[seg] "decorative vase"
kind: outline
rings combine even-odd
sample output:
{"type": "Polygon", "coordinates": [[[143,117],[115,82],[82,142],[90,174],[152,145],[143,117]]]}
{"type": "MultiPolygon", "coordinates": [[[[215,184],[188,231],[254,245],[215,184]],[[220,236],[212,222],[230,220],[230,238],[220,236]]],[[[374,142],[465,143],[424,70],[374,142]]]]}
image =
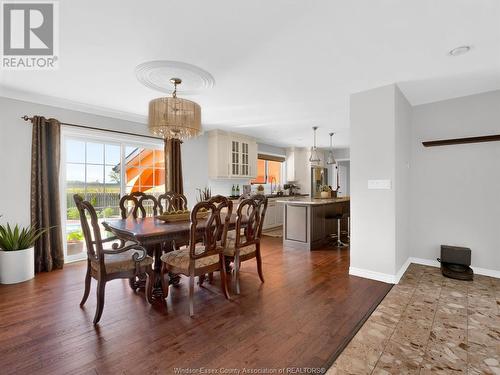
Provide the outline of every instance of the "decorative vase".
{"type": "Polygon", "coordinates": [[[32,279],[34,276],[34,247],[22,250],[8,251],[0,250],[0,284],[11,284],[18,283],[32,279]]]}
{"type": "Polygon", "coordinates": [[[323,191],[321,191],[320,194],[321,198],[330,198],[331,196],[331,192],[323,191]]]}

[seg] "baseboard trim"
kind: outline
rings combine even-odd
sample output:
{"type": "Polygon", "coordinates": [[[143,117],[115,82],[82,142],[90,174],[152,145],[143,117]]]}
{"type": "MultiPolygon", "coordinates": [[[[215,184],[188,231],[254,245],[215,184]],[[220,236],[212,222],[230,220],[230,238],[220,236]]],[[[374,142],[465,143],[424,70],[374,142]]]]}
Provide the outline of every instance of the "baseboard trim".
{"type": "MultiPolygon", "coordinates": [[[[411,263],[435,267],[440,267],[440,263],[436,260],[428,259],[421,258],[409,257],[397,273],[398,274],[394,275],[353,267],[349,267],[349,275],[351,275],[365,278],[392,284],[397,284],[411,263]]],[[[497,278],[500,278],[500,271],[471,266],[475,274],[497,278]]]]}
{"type": "Polygon", "coordinates": [[[387,283],[391,284],[395,284],[395,275],[392,275],[364,269],[353,267],[349,267],[349,275],[370,279],[387,283]]]}
{"type": "Polygon", "coordinates": [[[404,263],[400,269],[397,273],[395,277],[395,281],[394,284],[400,283],[399,282],[399,281],[411,263],[411,258],[408,258],[404,263]]]}
{"type": "MultiPolygon", "coordinates": [[[[471,266],[475,274],[492,277],[496,278],[500,278],[500,271],[482,268],[475,266],[471,266]]],[[[424,265],[435,267],[440,267],[440,263],[436,260],[432,260],[420,258],[416,258],[413,257],[409,258],[410,262],[410,263],[414,263],[424,265]]]]}

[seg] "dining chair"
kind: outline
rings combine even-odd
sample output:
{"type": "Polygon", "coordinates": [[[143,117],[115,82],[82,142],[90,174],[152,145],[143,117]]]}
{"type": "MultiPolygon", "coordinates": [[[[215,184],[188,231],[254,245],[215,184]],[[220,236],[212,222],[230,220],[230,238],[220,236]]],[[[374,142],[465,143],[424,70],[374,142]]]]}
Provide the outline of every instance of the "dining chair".
{"type": "Polygon", "coordinates": [[[152,304],[152,290],[153,272],[151,267],[154,259],[148,256],[145,249],[136,242],[131,241],[116,243],[117,237],[102,239],[97,214],[94,208],[88,201],[84,201],[82,197],[76,194],[73,197],[80,216],[80,220],[87,250],[87,270],[85,278],[85,289],[83,297],[80,303],[80,307],[83,307],[90,293],[91,278],[97,279],[97,304],[96,311],[93,322],[95,326],[101,318],[104,306],[105,294],[105,286],[107,282],[116,279],[130,279],[143,274],[147,275],[145,294],[148,302],[152,304]],[[113,241],[111,249],[104,249],[102,245],[113,241]],[[90,226],[87,218],[90,218],[90,226]]]}
{"type": "Polygon", "coordinates": [[[264,282],[261,253],[261,243],[262,229],[268,203],[267,198],[256,195],[240,201],[236,215],[236,229],[227,236],[227,243],[224,252],[226,261],[233,262],[232,279],[235,293],[240,295],[240,290],[239,275],[241,267],[241,262],[256,258],[258,275],[262,283],[264,282]]]}
{"type": "Polygon", "coordinates": [[[182,210],[187,210],[188,207],[187,202],[187,198],[182,194],[177,193],[173,192],[167,192],[161,195],[157,198],[159,203],[161,213],[182,210]]]}
{"type": "Polygon", "coordinates": [[[161,279],[164,297],[167,298],[169,285],[165,276],[170,273],[176,275],[183,275],[189,277],[189,313],[192,318],[194,314],[193,300],[195,277],[218,271],[220,271],[221,281],[221,288],[225,297],[229,299],[228,289],[227,291],[224,252],[228,226],[232,211],[232,202],[225,197],[225,201],[216,206],[215,204],[208,201],[204,201],[197,203],[191,211],[190,220],[190,239],[188,247],[176,250],[163,254],[161,258],[162,262],[161,279]],[[206,215],[206,219],[202,219],[197,216],[205,211],[206,215]],[[226,209],[225,213],[221,215],[223,209],[226,209]]]}
{"type": "Polygon", "coordinates": [[[157,216],[160,210],[160,206],[157,199],[152,195],[141,192],[135,191],[137,192],[132,192],[121,197],[119,204],[122,219],[125,219],[131,216],[135,218],[141,217],[142,218],[149,216],[157,216]],[[130,207],[130,202],[132,202],[132,207],[130,207]]]}
{"type": "MultiPolygon", "coordinates": [[[[120,211],[122,219],[127,219],[129,216],[135,219],[140,218],[144,218],[150,216],[157,216],[161,208],[158,201],[154,196],[143,192],[136,191],[122,196],[119,203],[120,211]]],[[[145,285],[145,275],[139,275],[129,280],[129,285],[131,289],[135,291],[145,285]]],[[[151,256],[160,250],[157,244],[152,246],[146,246],[147,254],[151,256]]]]}

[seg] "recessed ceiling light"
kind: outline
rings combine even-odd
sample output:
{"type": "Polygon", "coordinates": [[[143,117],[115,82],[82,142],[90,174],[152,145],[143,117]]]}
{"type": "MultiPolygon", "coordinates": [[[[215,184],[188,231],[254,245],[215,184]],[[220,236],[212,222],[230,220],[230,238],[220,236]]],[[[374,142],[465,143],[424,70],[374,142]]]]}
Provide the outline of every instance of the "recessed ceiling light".
{"type": "Polygon", "coordinates": [[[449,55],[452,56],[459,56],[464,54],[470,51],[471,47],[467,45],[465,45],[453,49],[449,51],[449,55]]]}

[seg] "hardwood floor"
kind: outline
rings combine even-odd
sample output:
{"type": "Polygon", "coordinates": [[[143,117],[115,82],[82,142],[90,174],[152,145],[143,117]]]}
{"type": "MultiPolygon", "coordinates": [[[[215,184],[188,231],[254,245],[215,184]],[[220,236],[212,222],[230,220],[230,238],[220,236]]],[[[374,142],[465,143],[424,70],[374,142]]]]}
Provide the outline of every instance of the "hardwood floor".
{"type": "Polygon", "coordinates": [[[213,284],[195,288],[195,318],[189,318],[186,278],[182,279],[180,287],[171,289],[166,306],[159,304],[151,306],[147,303],[142,292],[134,293],[129,289],[127,281],[117,280],[107,284],[104,312],[98,328],[91,325],[96,303],[94,280],[90,297],[83,310],[78,307],[83,292],[85,267],[83,262],[66,266],[64,270],[40,274],[33,280],[20,284],[0,287],[0,373],[5,374],[99,374],[174,373],[174,368],[238,368],[329,367],[336,357],[338,349],[362,323],[390,289],[391,285],[348,275],[349,250],[328,249],[311,252],[282,248],[281,239],[265,237],[263,241],[263,261],[265,284],[260,283],[254,261],[244,262],[241,272],[241,296],[232,295],[232,301],[227,301],[220,292],[218,274],[213,284]]]}

